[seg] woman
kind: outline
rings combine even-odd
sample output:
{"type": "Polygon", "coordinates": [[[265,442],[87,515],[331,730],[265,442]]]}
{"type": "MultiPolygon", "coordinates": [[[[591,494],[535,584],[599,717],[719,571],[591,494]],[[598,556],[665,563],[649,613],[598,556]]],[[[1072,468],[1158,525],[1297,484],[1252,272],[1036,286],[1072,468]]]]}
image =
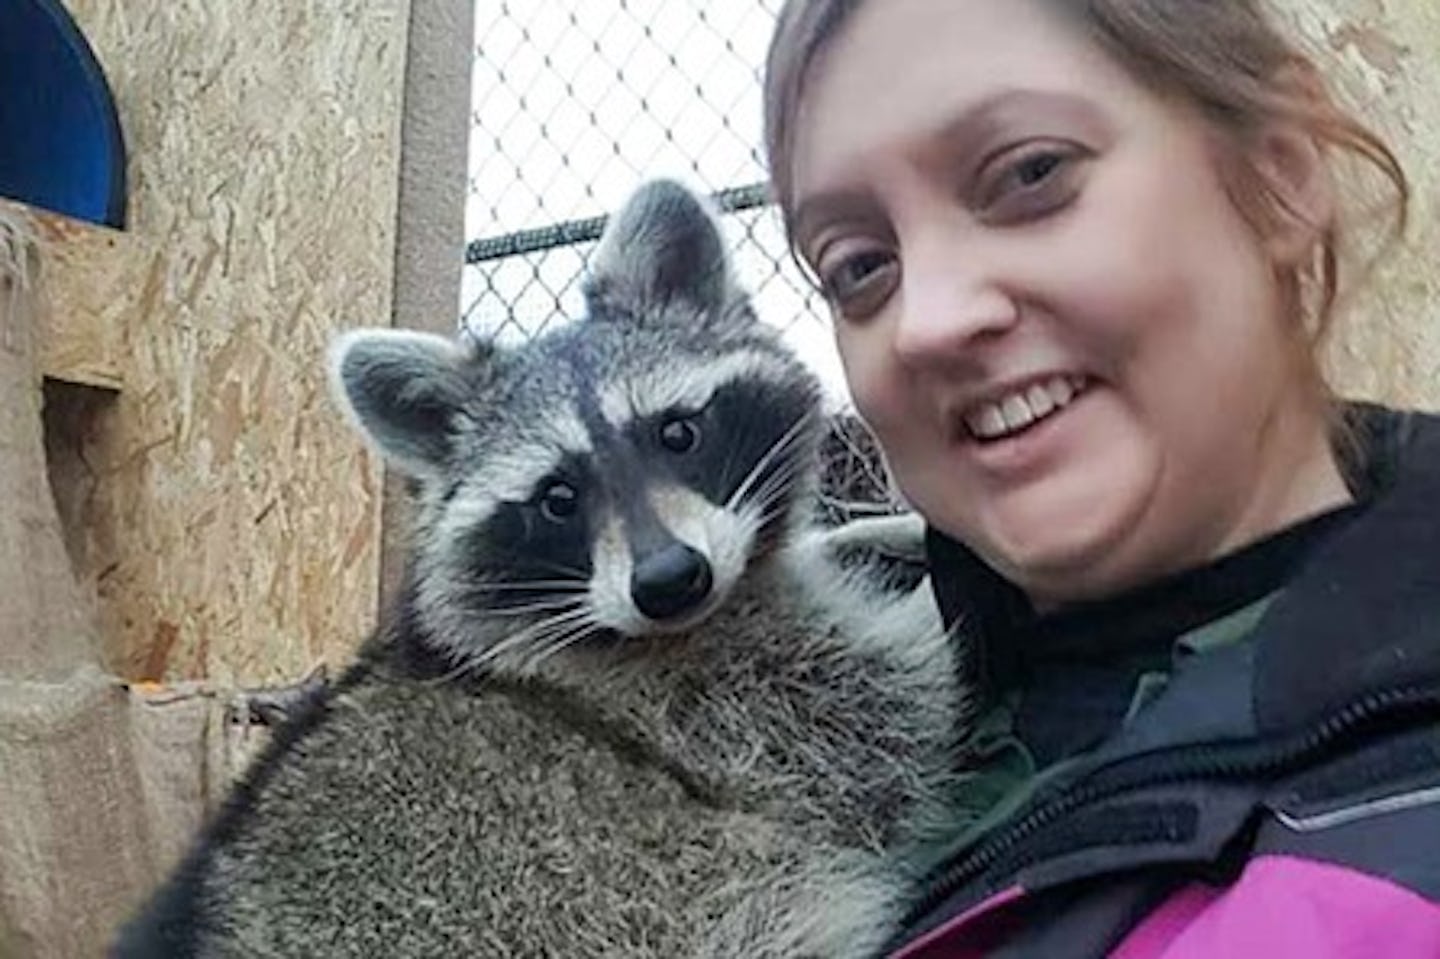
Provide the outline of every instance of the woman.
{"type": "Polygon", "coordinates": [[[1390,150],[1331,100],[1315,67],[1273,28],[1260,0],[790,0],[781,15],[766,74],[767,149],[792,245],[829,301],[850,387],[906,495],[929,521],[932,566],[941,610],[968,640],[983,707],[972,742],[976,823],[957,834],[895,946],[898,957],[1440,957],[1440,510],[1440,425],[1425,417],[1340,405],[1325,387],[1317,357],[1340,287],[1344,227],[1334,157],[1359,158],[1390,187],[1402,231],[1409,188],[1390,150]]]}

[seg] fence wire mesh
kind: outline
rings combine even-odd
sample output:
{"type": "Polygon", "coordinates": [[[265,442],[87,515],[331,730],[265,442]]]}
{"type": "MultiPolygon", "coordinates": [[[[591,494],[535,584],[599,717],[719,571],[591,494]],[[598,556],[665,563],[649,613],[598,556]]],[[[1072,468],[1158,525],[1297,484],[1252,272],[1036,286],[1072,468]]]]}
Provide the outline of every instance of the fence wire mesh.
{"type": "MultiPolygon", "coordinates": [[[[845,407],[844,390],[822,303],[788,256],[776,210],[766,204],[760,142],[760,69],[780,0],[482,0],[477,0],[469,190],[466,213],[468,236],[460,324],[474,335],[506,341],[534,337],[552,323],[580,315],[580,283],[608,211],[614,210],[641,179],[672,176],[717,197],[741,281],[752,294],[761,319],[776,325],[798,353],[816,368],[839,408],[845,407]]],[[[889,511],[897,505],[873,444],[853,416],[841,412],[828,447],[825,484],[832,519],[868,510],[851,502],[889,511]]]]}

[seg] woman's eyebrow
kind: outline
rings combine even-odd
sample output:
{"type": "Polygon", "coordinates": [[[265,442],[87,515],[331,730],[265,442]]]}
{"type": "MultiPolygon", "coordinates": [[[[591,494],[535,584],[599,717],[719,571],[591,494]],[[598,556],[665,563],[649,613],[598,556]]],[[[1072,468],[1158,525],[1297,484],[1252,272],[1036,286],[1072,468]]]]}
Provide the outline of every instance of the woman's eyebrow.
{"type": "Polygon", "coordinates": [[[877,202],[872,192],[862,189],[842,189],[814,194],[801,200],[797,206],[791,220],[791,234],[797,248],[803,249],[807,243],[827,226],[838,221],[874,218],[877,202]]]}
{"type": "MultiPolygon", "coordinates": [[[[916,144],[917,152],[925,152],[938,146],[983,145],[1000,135],[1008,126],[1007,117],[1018,115],[1044,118],[1080,127],[1088,134],[1097,135],[1105,129],[1102,117],[1094,103],[1082,95],[1066,91],[1023,88],[1004,88],[977,100],[923,133],[916,144]]],[[[791,234],[797,247],[802,249],[815,233],[836,220],[872,218],[878,202],[872,192],[862,187],[844,187],[807,195],[797,203],[791,219],[791,234]]]]}
{"type": "Polygon", "coordinates": [[[1078,128],[1088,136],[1097,136],[1106,129],[1102,115],[1094,102],[1082,95],[1062,90],[1010,88],[996,92],[936,126],[927,139],[931,144],[960,145],[967,146],[987,144],[1016,125],[1016,118],[1078,128]]]}

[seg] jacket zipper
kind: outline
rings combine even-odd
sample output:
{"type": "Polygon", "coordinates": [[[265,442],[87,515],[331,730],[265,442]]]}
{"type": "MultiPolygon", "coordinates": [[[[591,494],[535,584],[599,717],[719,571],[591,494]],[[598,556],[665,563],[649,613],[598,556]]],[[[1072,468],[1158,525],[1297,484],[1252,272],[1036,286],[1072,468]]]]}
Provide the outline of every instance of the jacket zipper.
{"type": "MultiPolygon", "coordinates": [[[[1363,727],[1415,711],[1440,707],[1440,688],[1408,686],[1361,697],[1307,731],[1277,741],[1176,747],[1166,754],[1139,756],[1093,772],[1084,785],[1035,808],[939,872],[899,927],[907,931],[957,891],[979,877],[1040,830],[1087,805],[1136,789],[1195,780],[1252,777],[1278,772],[1312,758],[1343,737],[1363,727]]],[[[1016,872],[1031,864],[1023,856],[1010,863],[1007,872],[1016,872]]],[[[903,944],[901,939],[886,953],[903,944]]]]}

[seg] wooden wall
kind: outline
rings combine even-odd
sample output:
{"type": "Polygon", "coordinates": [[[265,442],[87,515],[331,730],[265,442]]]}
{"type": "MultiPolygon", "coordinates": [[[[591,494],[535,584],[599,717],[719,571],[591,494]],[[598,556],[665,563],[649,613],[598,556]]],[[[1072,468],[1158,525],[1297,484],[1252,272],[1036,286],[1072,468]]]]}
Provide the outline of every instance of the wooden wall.
{"type": "Polygon", "coordinates": [[[109,667],[122,676],[256,682],[301,675],[318,659],[342,660],[374,620],[378,572],[380,475],[331,409],[323,378],[323,350],[333,331],[349,325],[387,325],[391,311],[408,0],[297,0],[289,2],[66,0],[112,82],[128,142],[132,188],[129,231],[118,235],[46,218],[47,372],[68,384],[51,386],[52,467],[78,572],[99,594],[109,667]]]}

